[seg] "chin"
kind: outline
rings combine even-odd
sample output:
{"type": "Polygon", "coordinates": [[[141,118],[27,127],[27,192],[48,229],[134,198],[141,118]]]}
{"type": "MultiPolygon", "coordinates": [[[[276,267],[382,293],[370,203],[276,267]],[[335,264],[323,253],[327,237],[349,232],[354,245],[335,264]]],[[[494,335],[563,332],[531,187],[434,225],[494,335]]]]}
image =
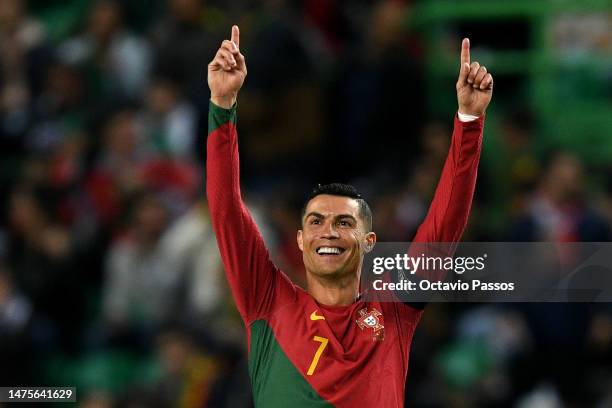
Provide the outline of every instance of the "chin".
{"type": "Polygon", "coordinates": [[[331,268],[328,266],[322,266],[324,267],[319,267],[315,268],[312,270],[314,275],[324,277],[328,277],[341,274],[342,268],[331,268]]]}
{"type": "Polygon", "coordinates": [[[345,264],[336,266],[328,265],[319,265],[313,269],[313,274],[317,276],[330,278],[331,277],[340,277],[345,276],[350,274],[351,268],[345,264]]]}
{"type": "Polygon", "coordinates": [[[352,265],[352,259],[349,257],[345,257],[338,259],[331,260],[319,259],[316,258],[319,255],[315,255],[314,259],[309,259],[310,262],[306,262],[304,258],[305,265],[310,266],[306,268],[310,270],[313,275],[326,278],[335,277],[340,277],[349,275],[351,271],[355,270],[356,266],[352,265]]]}

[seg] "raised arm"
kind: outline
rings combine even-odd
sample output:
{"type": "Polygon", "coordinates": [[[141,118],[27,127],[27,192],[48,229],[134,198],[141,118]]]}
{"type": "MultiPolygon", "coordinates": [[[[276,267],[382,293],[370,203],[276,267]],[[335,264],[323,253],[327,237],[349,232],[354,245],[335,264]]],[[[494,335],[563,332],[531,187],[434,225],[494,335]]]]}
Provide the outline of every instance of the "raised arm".
{"type": "Polygon", "coordinates": [[[486,68],[477,62],[470,63],[470,44],[467,38],[462,41],[460,73],[456,85],[458,104],[458,113],[455,118],[451,146],[427,216],[417,231],[414,242],[459,242],[467,223],[475,188],[477,172],[481,149],[485,111],[491,100],[493,88],[493,78],[486,68]]]}
{"type": "MultiPolygon", "coordinates": [[[[425,219],[419,227],[413,241],[415,243],[456,243],[460,240],[467,223],[474,194],[482,141],[485,111],[492,97],[493,79],[486,69],[477,62],[470,63],[470,44],[467,38],[462,41],[460,71],[456,85],[458,104],[458,112],[454,119],[454,126],[450,148],[431,204],[425,219]]],[[[452,256],[457,245],[437,245],[411,245],[408,251],[410,256],[417,257],[424,253],[428,256],[452,256]]],[[[435,270],[416,270],[416,276],[421,279],[436,281],[444,278],[446,272],[435,270]]],[[[409,293],[402,301],[420,313],[427,303],[411,301],[409,293]]]]}
{"type": "Polygon", "coordinates": [[[209,125],[207,147],[206,180],[207,197],[213,226],[226,273],[238,310],[247,325],[271,310],[272,304],[290,296],[292,286],[271,261],[260,232],[241,198],[239,174],[238,139],[236,128],[236,98],[247,74],[245,59],[239,49],[239,28],[233,25],[231,40],[223,41],[213,60],[208,66],[208,83],[211,93],[211,101],[209,111],[209,125]]]}

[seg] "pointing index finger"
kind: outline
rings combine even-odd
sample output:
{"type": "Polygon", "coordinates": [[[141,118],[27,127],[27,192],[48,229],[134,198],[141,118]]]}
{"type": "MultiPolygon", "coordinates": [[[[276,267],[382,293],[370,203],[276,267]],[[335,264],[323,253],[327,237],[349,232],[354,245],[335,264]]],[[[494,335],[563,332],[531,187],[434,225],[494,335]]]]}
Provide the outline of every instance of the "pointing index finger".
{"type": "Polygon", "coordinates": [[[237,25],[233,25],[232,28],[231,41],[235,43],[237,48],[239,48],[239,38],[240,34],[239,32],[239,28],[237,25]]]}
{"type": "Polygon", "coordinates": [[[462,67],[466,62],[469,66],[470,62],[470,42],[468,38],[464,38],[462,42],[461,55],[461,63],[462,67]]]}

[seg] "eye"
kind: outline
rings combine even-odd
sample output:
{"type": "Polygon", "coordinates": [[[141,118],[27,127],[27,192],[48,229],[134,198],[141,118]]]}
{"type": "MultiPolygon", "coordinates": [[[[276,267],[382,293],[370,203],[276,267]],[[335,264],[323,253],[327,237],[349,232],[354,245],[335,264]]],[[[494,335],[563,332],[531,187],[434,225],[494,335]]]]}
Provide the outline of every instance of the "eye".
{"type": "Polygon", "coordinates": [[[319,225],[321,223],[320,219],[314,218],[315,219],[311,219],[310,224],[313,225],[319,225]]]}
{"type": "Polygon", "coordinates": [[[339,223],[340,226],[345,227],[352,227],[352,223],[350,221],[346,220],[340,220],[339,223]]]}

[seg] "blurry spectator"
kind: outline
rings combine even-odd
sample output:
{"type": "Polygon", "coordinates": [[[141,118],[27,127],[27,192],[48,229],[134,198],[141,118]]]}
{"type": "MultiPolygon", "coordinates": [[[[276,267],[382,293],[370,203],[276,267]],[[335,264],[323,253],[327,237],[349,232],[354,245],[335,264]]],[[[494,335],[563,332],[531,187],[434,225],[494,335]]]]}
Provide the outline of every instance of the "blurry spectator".
{"type": "MultiPolygon", "coordinates": [[[[582,350],[587,342],[592,313],[587,303],[551,303],[537,304],[525,303],[515,305],[515,309],[522,313],[533,336],[536,352],[525,361],[521,361],[521,375],[516,377],[524,388],[541,387],[547,382],[551,393],[558,394],[561,399],[569,404],[584,405],[589,401],[588,380],[584,378],[576,378],[569,373],[583,371],[586,363],[578,350],[582,350]],[[558,359],[561,353],[564,357],[562,362],[558,359]]],[[[583,164],[576,156],[568,152],[558,152],[550,157],[550,161],[533,195],[526,203],[523,215],[515,222],[511,236],[513,240],[526,241],[577,242],[609,241],[609,229],[604,220],[588,203],[583,164]]],[[[573,263],[572,259],[571,247],[559,253],[562,264],[573,263]]],[[[562,270],[552,270],[550,272],[560,274],[562,270]]],[[[538,396],[540,392],[535,390],[534,395],[538,396]]]]}
{"type": "Polygon", "coordinates": [[[109,98],[134,98],[140,95],[148,81],[151,62],[151,53],[149,45],[145,39],[136,36],[127,30],[123,24],[121,2],[114,0],[98,0],[93,6],[90,12],[88,23],[82,34],[67,41],[59,47],[59,55],[61,60],[74,65],[81,66],[90,73],[91,84],[96,95],[105,95],[109,98]]]}
{"type": "MultiPolygon", "coordinates": [[[[376,216],[374,223],[378,236],[380,236],[382,241],[395,242],[400,242],[411,238],[406,238],[407,231],[399,221],[398,216],[398,195],[394,193],[387,193],[376,198],[373,206],[376,216]]],[[[402,203],[407,205],[407,202],[402,203]]]]}
{"type": "Polygon", "coordinates": [[[304,23],[297,11],[295,3],[287,1],[268,1],[263,3],[263,7],[250,35],[245,36],[247,43],[244,47],[249,66],[249,76],[254,80],[249,82],[242,95],[241,124],[251,129],[246,137],[242,139],[245,147],[244,166],[248,174],[283,176],[297,176],[305,172],[305,158],[317,152],[323,141],[326,117],[322,114],[326,104],[322,90],[323,83],[316,77],[317,68],[321,61],[308,45],[304,23]],[[279,114],[278,106],[290,107],[279,114]]]}
{"type": "Polygon", "coordinates": [[[27,356],[28,352],[29,342],[27,338],[27,327],[31,320],[32,314],[32,307],[28,299],[16,291],[10,276],[4,265],[0,265],[0,359],[4,366],[12,369],[5,369],[0,371],[0,383],[5,384],[14,384],[18,381],[27,380],[27,371],[30,367],[30,361],[27,356]]]}
{"type": "Polygon", "coordinates": [[[77,186],[80,181],[85,169],[85,151],[88,144],[88,136],[78,130],[74,131],[65,135],[52,152],[48,160],[49,167],[47,176],[49,184],[56,189],[66,189],[77,186]]]}
{"type": "Polygon", "coordinates": [[[29,93],[23,83],[13,81],[1,85],[0,92],[0,146],[2,153],[2,157],[8,159],[15,154],[20,152],[22,145],[22,141],[24,134],[30,125],[31,115],[29,108],[30,98],[29,93]]]}
{"type": "Polygon", "coordinates": [[[301,215],[297,209],[291,207],[286,201],[277,200],[272,203],[269,209],[269,216],[271,217],[276,233],[278,243],[275,252],[275,264],[290,277],[293,283],[304,288],[306,283],[304,266],[302,254],[297,245],[296,235],[297,230],[301,228],[301,215]]]}
{"type": "Polygon", "coordinates": [[[41,336],[50,338],[55,337],[55,330],[59,331],[61,341],[72,345],[79,340],[75,333],[79,328],[82,310],[77,306],[82,299],[79,289],[80,281],[73,264],[73,244],[68,230],[53,218],[52,203],[47,200],[44,211],[39,196],[33,191],[25,187],[14,191],[10,198],[10,210],[9,217],[12,235],[11,248],[9,255],[9,260],[16,284],[32,302],[35,314],[51,322],[50,331],[41,336]]]}
{"type": "Polygon", "coordinates": [[[422,151],[418,160],[402,162],[400,170],[395,170],[402,175],[399,189],[393,184],[386,185],[387,194],[381,195],[374,200],[375,228],[380,238],[384,241],[408,241],[412,240],[417,229],[424,218],[434,193],[437,181],[448,152],[450,141],[451,130],[441,122],[433,121],[425,123],[420,147],[422,151]]]}
{"type": "MultiPolygon", "coordinates": [[[[516,314],[492,305],[474,306],[451,304],[431,304],[432,312],[437,313],[446,308],[442,315],[425,318],[423,322],[429,325],[436,324],[441,332],[431,331],[432,327],[425,327],[429,332],[426,339],[419,346],[420,352],[435,352],[435,364],[427,363],[424,369],[433,371],[420,380],[421,386],[413,390],[417,393],[415,400],[418,406],[510,406],[516,392],[511,386],[510,369],[514,360],[531,348],[529,334],[523,320],[516,314]],[[456,324],[443,316],[454,315],[458,318],[456,324]],[[452,338],[449,332],[454,331],[452,338]],[[437,322],[440,317],[443,321],[437,322]]],[[[417,356],[414,351],[411,357],[421,364],[421,358],[432,358],[428,356],[417,356]]]]}
{"type": "Polygon", "coordinates": [[[172,405],[178,402],[188,406],[203,406],[210,394],[215,377],[218,376],[220,367],[217,359],[208,357],[201,354],[187,335],[178,331],[163,332],[157,339],[157,352],[162,368],[162,377],[154,389],[155,400],[162,402],[160,406],[172,405]]]}
{"type": "MultiPolygon", "coordinates": [[[[67,258],[70,254],[70,243],[68,233],[61,225],[55,224],[49,213],[44,210],[40,201],[32,190],[25,187],[16,191],[11,195],[10,220],[15,238],[19,239],[30,250],[37,252],[46,258],[60,261],[67,258]]],[[[22,259],[27,262],[33,259],[22,259]]]]}
{"type": "Polygon", "coordinates": [[[470,341],[479,341],[486,346],[496,364],[503,365],[509,364],[518,354],[523,353],[532,347],[528,329],[522,317],[512,311],[490,305],[473,308],[465,312],[457,324],[458,337],[470,341]]]}
{"type": "Polygon", "coordinates": [[[92,114],[91,108],[98,102],[89,99],[84,84],[85,80],[81,72],[74,66],[59,62],[55,62],[48,67],[43,90],[36,102],[34,113],[35,124],[26,139],[26,147],[30,152],[47,153],[58,145],[66,136],[79,131],[87,126],[92,114]]]}
{"type": "Polygon", "coordinates": [[[146,161],[140,170],[140,175],[146,182],[146,186],[159,194],[161,199],[173,218],[187,211],[194,201],[200,188],[200,182],[202,174],[201,168],[191,162],[167,159],[159,159],[146,161]]]}
{"type": "Polygon", "coordinates": [[[139,147],[143,137],[141,130],[136,121],[134,112],[130,110],[122,110],[110,117],[103,130],[103,136],[102,145],[93,169],[86,182],[88,196],[97,218],[104,224],[109,224],[116,221],[125,203],[125,197],[143,188],[144,182],[139,174],[139,167],[144,160],[143,153],[139,147]]]}
{"type": "Polygon", "coordinates": [[[451,121],[447,119],[445,121],[435,120],[430,121],[425,124],[423,129],[421,141],[422,147],[422,153],[419,157],[420,161],[436,166],[440,169],[440,173],[445,160],[448,155],[451,140],[452,130],[450,127],[451,121]]]}
{"type": "Polygon", "coordinates": [[[23,296],[16,292],[12,284],[11,278],[3,266],[0,268],[0,335],[5,341],[7,337],[18,334],[24,330],[31,316],[31,306],[29,301],[23,296]]]}
{"type": "Polygon", "coordinates": [[[203,84],[205,80],[203,69],[214,54],[221,38],[214,35],[204,23],[204,16],[207,6],[205,0],[166,0],[167,11],[160,20],[153,28],[152,36],[155,48],[155,62],[154,66],[155,74],[171,79],[180,85],[180,91],[187,95],[203,109],[207,107],[208,94],[205,95],[203,84]]]}
{"type": "Polygon", "coordinates": [[[209,218],[207,206],[204,202],[199,202],[191,208],[191,210],[175,221],[164,235],[163,240],[164,251],[169,258],[171,263],[180,272],[187,293],[184,299],[186,310],[189,315],[207,319],[214,319],[214,315],[219,312],[226,287],[224,281],[223,268],[209,218]]]}
{"type": "Polygon", "coordinates": [[[46,35],[44,27],[26,12],[26,2],[22,0],[0,0],[0,84],[15,83],[23,85],[28,94],[32,93],[36,94],[44,71],[47,54],[45,47],[46,35]]]}
{"type": "MultiPolygon", "coordinates": [[[[191,336],[181,329],[169,329],[164,331],[157,337],[156,356],[161,369],[156,381],[151,384],[146,384],[136,389],[129,391],[124,399],[123,406],[143,406],[157,408],[176,406],[190,408],[212,406],[223,406],[211,404],[211,400],[214,396],[215,388],[221,376],[227,373],[220,358],[203,354],[196,346],[191,336]]],[[[227,398],[227,394],[223,396],[227,398]]]]}
{"type": "Polygon", "coordinates": [[[536,139],[534,118],[529,110],[515,110],[507,113],[502,119],[499,135],[502,139],[491,141],[500,143],[494,154],[484,156],[483,165],[487,171],[483,172],[479,189],[481,193],[480,198],[487,203],[487,210],[490,214],[489,218],[490,222],[489,228],[491,233],[499,234],[501,229],[525,206],[531,191],[535,189],[542,172],[542,166],[538,157],[535,144],[536,139]]]}
{"type": "Polygon", "coordinates": [[[195,198],[200,187],[201,169],[194,162],[187,160],[180,161],[172,157],[163,157],[159,151],[153,151],[148,148],[142,121],[137,120],[135,112],[129,109],[124,109],[113,115],[106,126],[102,148],[93,170],[87,179],[86,188],[97,217],[105,224],[111,224],[116,221],[130,195],[143,189],[149,189],[158,193],[173,217],[187,210],[195,198]]]}
{"type": "Polygon", "coordinates": [[[138,346],[149,342],[153,333],[172,316],[176,309],[176,294],[177,278],[176,271],[162,250],[160,240],[167,227],[168,215],[160,200],[152,194],[145,193],[135,199],[131,213],[129,230],[112,245],[106,259],[106,273],[104,287],[104,317],[111,340],[126,341],[128,345],[138,346]]]}
{"type": "Polygon", "coordinates": [[[24,143],[24,136],[32,126],[32,108],[35,98],[41,91],[45,77],[50,53],[46,43],[46,34],[42,24],[27,14],[25,0],[0,0],[0,156],[1,162],[8,167],[1,170],[9,172],[22,150],[24,143]]]}
{"type": "Polygon", "coordinates": [[[141,116],[146,137],[147,149],[160,155],[183,160],[195,158],[197,115],[195,110],[191,104],[181,98],[181,92],[177,85],[170,80],[157,78],[148,87],[145,98],[146,109],[141,116]]]}
{"type": "Polygon", "coordinates": [[[583,57],[586,53],[595,52],[603,54],[609,54],[612,50],[612,18],[609,13],[586,13],[584,14],[561,14],[557,16],[550,25],[551,37],[555,48],[566,57],[583,57]]]}
{"type": "Polygon", "coordinates": [[[583,164],[577,156],[567,152],[563,152],[553,155],[541,181],[533,196],[526,204],[524,216],[515,224],[512,239],[522,241],[584,242],[595,241],[608,241],[610,237],[608,227],[601,216],[592,208],[588,204],[585,188],[583,164]]]}
{"type": "MultiPolygon", "coordinates": [[[[498,405],[506,401],[510,401],[520,394],[516,384],[513,384],[517,361],[522,361],[528,355],[533,352],[533,339],[524,318],[519,314],[509,309],[489,305],[485,306],[477,306],[464,312],[457,323],[457,344],[469,344],[476,345],[487,358],[487,367],[482,377],[475,376],[471,380],[479,382],[480,393],[482,398],[490,404],[498,405]]],[[[459,381],[470,381],[464,374],[454,377],[459,381]]]]}
{"type": "Polygon", "coordinates": [[[348,8],[345,4],[332,0],[307,0],[303,2],[304,18],[307,26],[312,26],[320,34],[315,37],[310,37],[310,43],[317,46],[321,42],[325,45],[325,49],[321,51],[321,57],[326,57],[328,52],[336,54],[341,54],[341,52],[346,45],[346,37],[350,34],[346,14],[348,8]]]}
{"type": "Polygon", "coordinates": [[[416,164],[411,171],[411,175],[408,179],[407,186],[400,191],[400,196],[391,199],[396,207],[393,221],[383,219],[388,225],[388,230],[394,230],[394,234],[390,236],[389,240],[405,241],[412,240],[417,229],[424,218],[430,202],[433,196],[437,180],[441,171],[440,165],[435,163],[438,161],[435,155],[416,164]]]}
{"type": "Polygon", "coordinates": [[[417,136],[420,132],[424,106],[419,101],[425,100],[423,84],[420,50],[417,36],[407,31],[405,22],[412,12],[411,6],[402,2],[382,1],[376,3],[363,26],[358,28],[362,37],[354,43],[340,63],[333,97],[339,98],[337,103],[331,104],[336,121],[337,131],[335,150],[345,153],[332,158],[335,172],[346,178],[364,174],[368,170],[362,163],[377,161],[377,169],[387,169],[397,179],[399,175],[391,170],[400,162],[409,162],[416,154],[417,136]]]}
{"type": "Polygon", "coordinates": [[[533,141],[534,121],[531,114],[527,111],[517,111],[509,113],[503,120],[502,125],[503,147],[502,151],[503,159],[496,155],[496,160],[502,160],[504,168],[501,172],[500,176],[505,177],[505,180],[499,180],[496,184],[497,189],[501,187],[508,189],[513,193],[524,194],[529,189],[534,188],[541,171],[541,166],[538,159],[535,155],[535,149],[533,145],[533,141]]]}

